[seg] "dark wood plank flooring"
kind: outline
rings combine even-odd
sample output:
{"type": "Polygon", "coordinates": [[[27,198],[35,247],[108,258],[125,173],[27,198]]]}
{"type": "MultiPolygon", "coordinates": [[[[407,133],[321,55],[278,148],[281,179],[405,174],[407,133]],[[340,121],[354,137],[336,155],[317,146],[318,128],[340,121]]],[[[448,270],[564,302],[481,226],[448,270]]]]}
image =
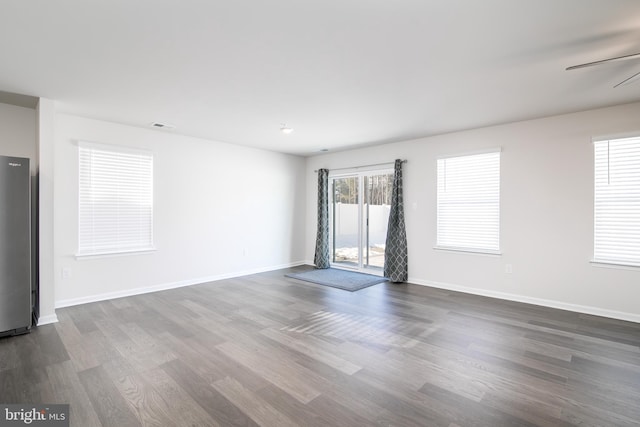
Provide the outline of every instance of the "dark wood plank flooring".
{"type": "Polygon", "coordinates": [[[72,426],[371,426],[640,426],[640,324],[632,323],[407,284],[381,284],[353,293],[285,278],[284,273],[310,268],[296,268],[57,310],[60,323],[34,328],[29,335],[0,339],[0,403],[70,403],[72,426]]]}

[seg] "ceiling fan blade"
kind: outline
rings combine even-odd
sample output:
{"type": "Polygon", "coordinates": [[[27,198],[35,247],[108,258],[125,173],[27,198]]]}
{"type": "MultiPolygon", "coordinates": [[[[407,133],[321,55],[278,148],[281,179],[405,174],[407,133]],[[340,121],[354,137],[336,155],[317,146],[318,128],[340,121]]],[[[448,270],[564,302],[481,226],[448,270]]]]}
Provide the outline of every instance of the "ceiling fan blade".
{"type": "Polygon", "coordinates": [[[636,53],[634,54],[626,55],[618,57],[611,58],[597,61],[581,64],[568,67],[566,70],[572,70],[592,66],[598,65],[606,63],[634,59],[640,59],[640,53],[636,53]]]}
{"type": "Polygon", "coordinates": [[[619,86],[623,85],[627,85],[635,82],[639,80],[640,80],[640,72],[638,72],[630,77],[615,85],[614,88],[616,88],[619,86]]]}

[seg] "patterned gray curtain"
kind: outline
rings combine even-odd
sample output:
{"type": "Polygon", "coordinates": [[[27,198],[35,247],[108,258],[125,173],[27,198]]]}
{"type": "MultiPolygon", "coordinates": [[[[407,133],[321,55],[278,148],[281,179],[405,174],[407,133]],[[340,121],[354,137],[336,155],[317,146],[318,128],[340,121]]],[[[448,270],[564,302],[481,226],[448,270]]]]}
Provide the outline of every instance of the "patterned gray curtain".
{"type": "Polygon", "coordinates": [[[402,160],[395,160],[394,175],[391,204],[385,250],[384,276],[392,282],[403,282],[408,280],[408,261],[406,232],[404,214],[403,193],[402,170],[402,160]]]}
{"type": "Polygon", "coordinates": [[[322,269],[326,269],[330,267],[329,225],[329,213],[328,190],[328,178],[329,170],[321,168],[318,172],[318,205],[317,232],[314,262],[316,268],[322,269]]]}

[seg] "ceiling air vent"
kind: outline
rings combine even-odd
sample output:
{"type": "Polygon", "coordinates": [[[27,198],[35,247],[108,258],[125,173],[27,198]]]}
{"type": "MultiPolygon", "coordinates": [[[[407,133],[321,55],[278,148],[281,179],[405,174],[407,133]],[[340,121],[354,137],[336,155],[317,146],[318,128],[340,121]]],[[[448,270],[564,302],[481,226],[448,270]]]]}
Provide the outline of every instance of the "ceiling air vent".
{"type": "Polygon", "coordinates": [[[175,129],[175,127],[174,125],[158,122],[154,122],[150,124],[152,128],[170,130],[175,129]]]}

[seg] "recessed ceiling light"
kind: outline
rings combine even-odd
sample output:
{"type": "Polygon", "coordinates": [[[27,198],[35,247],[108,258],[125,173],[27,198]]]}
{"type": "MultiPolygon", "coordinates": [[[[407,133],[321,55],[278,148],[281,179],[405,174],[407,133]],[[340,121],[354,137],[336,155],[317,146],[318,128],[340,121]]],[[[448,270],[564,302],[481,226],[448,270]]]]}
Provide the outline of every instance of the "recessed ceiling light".
{"type": "Polygon", "coordinates": [[[287,125],[283,123],[280,128],[281,132],[285,134],[290,134],[293,132],[293,128],[285,126],[287,125]]]}

